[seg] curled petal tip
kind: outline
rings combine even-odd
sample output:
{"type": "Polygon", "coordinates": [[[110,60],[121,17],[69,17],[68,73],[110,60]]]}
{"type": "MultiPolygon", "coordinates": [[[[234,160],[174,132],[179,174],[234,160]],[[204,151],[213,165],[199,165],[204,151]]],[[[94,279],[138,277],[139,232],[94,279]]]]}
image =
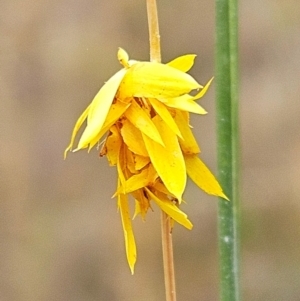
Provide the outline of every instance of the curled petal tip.
{"type": "Polygon", "coordinates": [[[129,56],[128,54],[123,48],[119,47],[117,55],[118,59],[121,64],[122,65],[126,68],[130,67],[129,66],[129,56]]]}
{"type": "Polygon", "coordinates": [[[69,149],[66,149],[64,152],[64,160],[65,160],[67,156],[67,151],[68,153],[69,149]]]}

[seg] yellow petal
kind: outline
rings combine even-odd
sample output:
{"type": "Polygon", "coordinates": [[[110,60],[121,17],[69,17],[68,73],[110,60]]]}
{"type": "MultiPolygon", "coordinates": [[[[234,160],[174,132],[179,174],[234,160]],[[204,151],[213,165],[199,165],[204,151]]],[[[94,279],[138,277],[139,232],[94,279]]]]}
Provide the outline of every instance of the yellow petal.
{"type": "Polygon", "coordinates": [[[103,130],[110,128],[124,113],[129,107],[132,104],[128,103],[123,103],[119,101],[113,104],[112,104],[110,108],[106,119],[103,126],[103,130]]]}
{"type": "Polygon", "coordinates": [[[184,191],[186,183],[186,171],[184,159],[178,141],[177,137],[161,118],[158,115],[153,118],[153,121],[160,133],[165,146],[165,147],[157,143],[143,134],[143,138],[152,163],[155,169],[168,190],[181,202],[182,195],[184,191]]]}
{"type": "Polygon", "coordinates": [[[90,108],[90,104],[81,115],[78,119],[73,130],[70,143],[64,152],[64,158],[65,160],[68,151],[72,149],[76,135],[81,126],[87,117],[90,108]]]}
{"type": "Polygon", "coordinates": [[[163,142],[157,129],[152,121],[145,111],[137,104],[135,100],[133,100],[131,106],[126,110],[125,115],[132,124],[151,139],[163,145],[163,142]]]}
{"type": "Polygon", "coordinates": [[[91,141],[89,145],[89,150],[97,144],[98,142],[109,129],[123,114],[126,110],[126,109],[132,104],[128,103],[117,102],[113,104],[112,105],[109,110],[107,117],[103,126],[101,130],[96,137],[92,140],[91,141]]]}
{"type": "Polygon", "coordinates": [[[119,97],[123,99],[131,97],[144,97],[148,98],[171,97],[176,97],[188,93],[192,90],[202,88],[200,84],[196,82],[194,78],[183,72],[167,65],[153,62],[137,62],[129,68],[120,86],[119,93],[119,97]]]}
{"type": "MultiPolygon", "coordinates": [[[[124,173],[125,165],[124,151],[123,147],[121,147],[119,155],[117,164],[118,178],[118,187],[117,191],[124,194],[125,188],[126,190],[125,185],[126,181],[124,173]]],[[[113,196],[113,197],[116,196],[117,193],[116,192],[113,196]]]]}
{"type": "Polygon", "coordinates": [[[192,229],[192,224],[187,217],[187,215],[182,211],[170,200],[166,198],[162,200],[155,195],[147,188],[145,188],[145,189],[153,201],[165,212],[173,219],[177,222],[182,225],[188,229],[192,229]]]}
{"type": "Polygon", "coordinates": [[[193,66],[196,55],[192,54],[187,54],[189,55],[184,55],[177,58],[176,58],[168,63],[166,64],[169,66],[177,69],[183,72],[188,72],[192,67],[193,66]]]}
{"type": "Polygon", "coordinates": [[[150,158],[148,157],[140,156],[135,154],[134,157],[135,165],[135,169],[138,170],[142,169],[144,167],[150,162],[150,158]]]}
{"type": "Polygon", "coordinates": [[[207,111],[194,101],[194,97],[193,97],[188,94],[187,94],[177,97],[165,99],[161,99],[162,102],[167,106],[181,110],[186,111],[193,113],[200,114],[207,114],[207,111]]]}
{"type": "Polygon", "coordinates": [[[126,188],[119,191],[118,190],[119,194],[121,191],[126,194],[144,187],[152,185],[158,176],[152,165],[150,164],[147,168],[143,170],[139,173],[130,177],[125,183],[124,187],[126,188]]]}
{"type": "Polygon", "coordinates": [[[191,96],[188,94],[183,95],[178,97],[166,99],[160,99],[164,104],[170,107],[193,113],[200,114],[207,114],[207,111],[197,103],[194,101],[204,96],[208,89],[213,79],[213,77],[195,96],[191,96]]]}
{"type": "Polygon", "coordinates": [[[116,93],[121,82],[127,71],[127,69],[121,69],[108,80],[96,95],[91,104],[87,119],[87,126],[80,139],[77,149],[81,149],[87,147],[90,142],[98,135],[107,117],[107,115],[111,106],[116,93]]]}
{"type": "Polygon", "coordinates": [[[185,155],[184,157],[185,159],[188,176],[204,191],[209,194],[221,197],[227,200],[229,200],[225,194],[224,194],[222,189],[218,182],[214,176],[205,164],[195,155],[185,155]]]}
{"type": "Polygon", "coordinates": [[[140,190],[135,191],[132,193],[135,198],[135,209],[134,218],[139,214],[141,214],[143,220],[145,220],[145,217],[147,212],[150,207],[150,203],[147,197],[146,197],[143,189],[138,189],[140,190]]]}
{"type": "Polygon", "coordinates": [[[182,138],[182,136],[171,114],[168,110],[164,104],[157,100],[153,98],[150,98],[148,99],[151,104],[156,112],[165,122],[176,135],[182,138]]]}
{"type": "Polygon", "coordinates": [[[171,196],[175,198],[175,196],[170,193],[167,189],[164,184],[159,181],[156,181],[153,186],[153,187],[155,191],[163,193],[163,194],[171,196]]]}
{"type": "Polygon", "coordinates": [[[176,110],[176,114],[174,118],[182,134],[183,138],[184,139],[179,138],[179,142],[182,150],[184,154],[196,154],[200,153],[200,149],[195,138],[189,125],[188,122],[185,117],[183,112],[179,110],[176,110]]]}
{"type": "Polygon", "coordinates": [[[135,167],[135,163],[134,159],[133,154],[128,148],[129,147],[125,147],[126,157],[126,166],[130,173],[133,174],[134,174],[138,173],[138,169],[137,171],[135,167]]]}
{"type": "Polygon", "coordinates": [[[129,67],[129,57],[126,51],[123,49],[119,47],[119,49],[117,55],[119,61],[123,66],[124,67],[129,67]]]}
{"type": "Polygon", "coordinates": [[[148,154],[144,143],[142,137],[141,131],[136,127],[129,121],[126,118],[123,122],[123,125],[121,129],[121,133],[125,143],[132,152],[139,155],[146,157],[148,156],[148,154]]]}
{"type": "Polygon", "coordinates": [[[120,209],[122,223],[124,234],[127,259],[130,269],[132,274],[134,274],[134,267],[136,260],[137,255],[136,250],[136,246],[134,236],[132,229],[132,225],[129,210],[128,201],[127,196],[123,194],[119,194],[118,199],[118,206],[120,209]]]}
{"type": "Polygon", "coordinates": [[[196,100],[204,96],[208,89],[210,85],[214,78],[211,78],[207,84],[202,88],[204,89],[200,89],[202,90],[194,96],[193,99],[196,100]]]}
{"type": "Polygon", "coordinates": [[[111,132],[106,141],[105,144],[107,152],[106,155],[108,159],[110,165],[113,166],[117,165],[119,154],[122,143],[122,139],[120,134],[116,127],[117,126],[112,126],[110,130],[110,132],[111,132]]]}

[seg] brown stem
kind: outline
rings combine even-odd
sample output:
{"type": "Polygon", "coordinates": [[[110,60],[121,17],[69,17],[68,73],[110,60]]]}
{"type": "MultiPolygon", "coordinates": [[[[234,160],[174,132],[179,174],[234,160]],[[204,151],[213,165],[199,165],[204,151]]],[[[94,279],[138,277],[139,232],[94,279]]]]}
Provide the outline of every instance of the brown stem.
{"type": "Polygon", "coordinates": [[[166,301],[176,301],[176,296],[175,275],[174,266],[173,253],[172,234],[171,219],[166,213],[162,211],[161,218],[162,240],[163,257],[164,267],[165,288],[166,290],[166,301]]]}
{"type": "MultiPolygon", "coordinates": [[[[163,257],[164,269],[165,287],[166,293],[166,301],[176,301],[175,277],[174,268],[173,252],[171,219],[166,213],[162,211],[161,220],[162,242],[163,257]]],[[[150,60],[153,62],[161,62],[161,57],[160,40],[158,20],[156,0],[147,0],[147,4],[148,24],[149,28],[150,48],[150,60]]]]}
{"type": "Polygon", "coordinates": [[[147,0],[147,5],[148,25],[149,30],[150,48],[150,60],[156,62],[161,62],[161,57],[160,40],[159,29],[158,20],[157,9],[156,0],[147,0]]]}

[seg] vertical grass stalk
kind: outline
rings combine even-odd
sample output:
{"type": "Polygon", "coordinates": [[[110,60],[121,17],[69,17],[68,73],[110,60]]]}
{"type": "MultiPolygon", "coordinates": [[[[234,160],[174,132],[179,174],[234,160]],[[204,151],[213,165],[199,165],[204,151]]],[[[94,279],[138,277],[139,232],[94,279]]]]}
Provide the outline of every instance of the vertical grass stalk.
{"type": "Polygon", "coordinates": [[[218,229],[220,272],[220,301],[236,301],[240,300],[239,273],[239,197],[238,193],[239,171],[239,148],[238,103],[238,17],[237,0],[216,0],[216,85],[217,119],[217,140],[219,180],[225,192],[230,199],[230,202],[219,201],[218,216],[218,229]]]}
{"type": "MultiPolygon", "coordinates": [[[[162,211],[161,218],[162,245],[165,286],[166,296],[166,301],[176,301],[175,275],[174,268],[173,250],[171,220],[167,214],[162,211]]],[[[161,58],[160,39],[158,18],[156,0],[147,0],[147,5],[148,25],[149,29],[150,49],[150,60],[156,62],[161,62],[161,58]]]]}

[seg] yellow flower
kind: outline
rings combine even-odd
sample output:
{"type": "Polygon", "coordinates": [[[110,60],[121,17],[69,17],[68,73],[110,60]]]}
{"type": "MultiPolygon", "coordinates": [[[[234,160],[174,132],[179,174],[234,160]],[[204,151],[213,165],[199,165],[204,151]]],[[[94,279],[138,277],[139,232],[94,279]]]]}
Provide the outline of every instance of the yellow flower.
{"type": "Polygon", "coordinates": [[[78,119],[73,130],[70,143],[65,152],[65,158],[68,151],[72,150],[77,132],[86,120],[86,126],[74,151],[86,148],[90,149],[98,143],[104,135],[108,133],[101,149],[100,156],[106,155],[110,165],[117,167],[118,175],[118,186],[114,195],[118,200],[118,207],[120,211],[124,233],[127,258],[130,268],[133,274],[136,257],[136,247],[132,229],[131,220],[128,203],[128,196],[131,195],[135,201],[135,216],[140,214],[144,220],[146,214],[151,205],[151,201],[164,211],[175,221],[189,229],[193,227],[186,214],[179,209],[188,176],[203,190],[209,194],[219,196],[227,199],[216,179],[198,156],[200,149],[194,137],[189,124],[189,113],[206,114],[205,110],[195,101],[203,96],[211,83],[212,79],[203,87],[192,77],[186,73],[193,66],[195,55],[185,55],[177,58],[167,64],[129,60],[128,54],[120,48],[118,52],[118,58],[123,67],[104,84],[90,104],[78,119]],[[188,94],[194,90],[199,91],[195,96],[188,94]]]}

